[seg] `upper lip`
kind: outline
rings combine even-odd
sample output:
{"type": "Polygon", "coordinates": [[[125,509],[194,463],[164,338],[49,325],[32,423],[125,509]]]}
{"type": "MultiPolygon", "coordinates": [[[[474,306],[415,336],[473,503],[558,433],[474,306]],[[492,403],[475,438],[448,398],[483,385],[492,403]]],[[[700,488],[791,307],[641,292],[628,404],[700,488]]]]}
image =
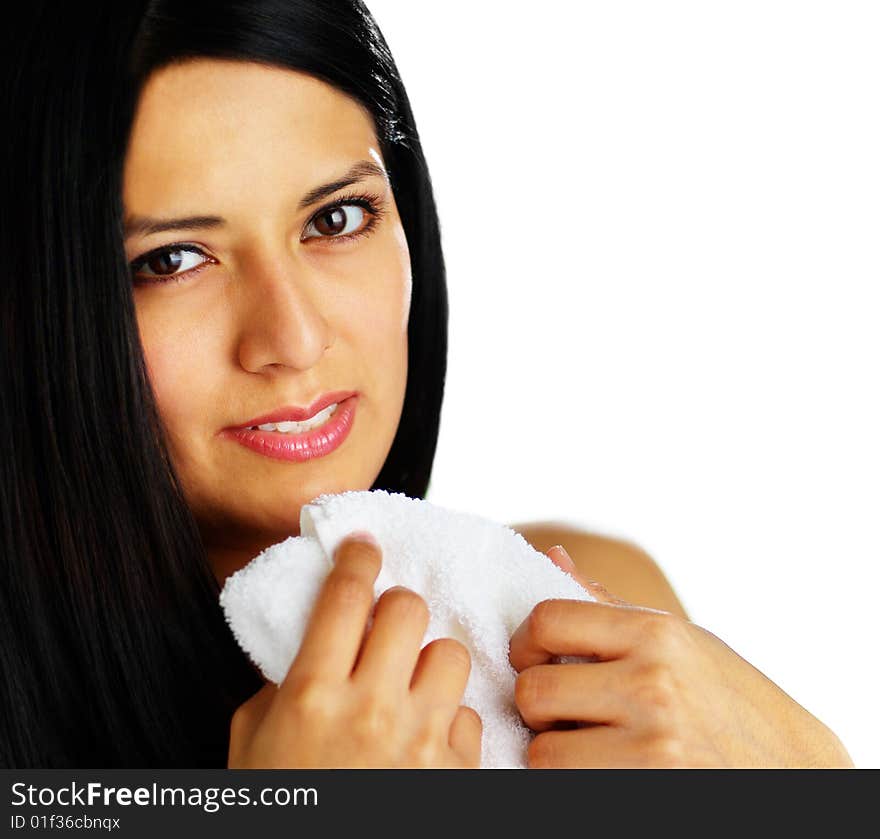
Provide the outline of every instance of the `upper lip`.
{"type": "Polygon", "coordinates": [[[356,391],[335,391],[324,394],[318,398],[307,408],[296,406],[284,406],[266,414],[255,417],[239,425],[232,426],[233,429],[242,429],[265,424],[287,421],[304,421],[311,418],[321,410],[334,403],[338,403],[355,395],[356,391]]]}

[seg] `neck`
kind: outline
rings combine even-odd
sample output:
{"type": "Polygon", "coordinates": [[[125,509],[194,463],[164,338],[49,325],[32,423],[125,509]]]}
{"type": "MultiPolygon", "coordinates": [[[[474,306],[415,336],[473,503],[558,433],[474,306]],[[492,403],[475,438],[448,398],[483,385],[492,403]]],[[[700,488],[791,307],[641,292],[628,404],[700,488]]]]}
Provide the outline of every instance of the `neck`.
{"type": "Polygon", "coordinates": [[[226,579],[246,565],[265,549],[289,537],[298,535],[298,533],[285,533],[283,534],[269,534],[255,540],[242,542],[215,537],[207,538],[203,533],[203,539],[209,564],[221,588],[225,583],[226,579]]]}

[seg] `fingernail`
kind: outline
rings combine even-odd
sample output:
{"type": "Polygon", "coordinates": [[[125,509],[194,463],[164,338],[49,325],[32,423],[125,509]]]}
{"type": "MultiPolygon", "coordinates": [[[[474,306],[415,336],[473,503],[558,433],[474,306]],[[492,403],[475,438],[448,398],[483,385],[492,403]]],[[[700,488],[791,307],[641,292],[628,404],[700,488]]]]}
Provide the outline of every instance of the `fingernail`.
{"type": "Polygon", "coordinates": [[[570,556],[562,545],[556,545],[549,549],[553,551],[563,560],[562,564],[568,567],[568,569],[573,571],[576,570],[576,566],[570,556]]]}
{"type": "Polygon", "coordinates": [[[367,542],[376,547],[380,547],[376,538],[370,533],[366,531],[356,531],[349,534],[346,538],[352,540],[362,541],[367,542]]]}
{"type": "Polygon", "coordinates": [[[367,543],[372,545],[381,551],[381,547],[376,539],[371,533],[364,531],[355,531],[346,535],[338,544],[333,553],[332,561],[335,564],[339,557],[343,544],[350,542],[360,542],[367,543]]]}

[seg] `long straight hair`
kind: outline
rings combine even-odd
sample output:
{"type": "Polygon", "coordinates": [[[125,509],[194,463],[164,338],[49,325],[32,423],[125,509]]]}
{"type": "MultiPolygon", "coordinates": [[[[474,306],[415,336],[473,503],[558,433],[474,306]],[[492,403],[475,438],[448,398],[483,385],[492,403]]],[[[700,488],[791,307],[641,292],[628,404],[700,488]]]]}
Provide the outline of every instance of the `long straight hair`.
{"type": "Polygon", "coordinates": [[[263,685],[258,672],[235,642],[219,606],[219,589],[167,447],[142,352],[122,236],[122,171],[139,92],[152,71],[176,61],[202,57],[257,61],[310,73],[359,100],[372,114],[407,239],[413,272],[407,388],[399,429],[374,487],[425,497],[436,445],[446,369],[447,297],[439,227],[428,171],[405,89],[381,32],[360,0],[120,2],[30,3],[1,37],[0,120],[5,127],[0,173],[0,441],[0,765],[7,768],[226,767],[230,719],[236,708],[263,685]]]}

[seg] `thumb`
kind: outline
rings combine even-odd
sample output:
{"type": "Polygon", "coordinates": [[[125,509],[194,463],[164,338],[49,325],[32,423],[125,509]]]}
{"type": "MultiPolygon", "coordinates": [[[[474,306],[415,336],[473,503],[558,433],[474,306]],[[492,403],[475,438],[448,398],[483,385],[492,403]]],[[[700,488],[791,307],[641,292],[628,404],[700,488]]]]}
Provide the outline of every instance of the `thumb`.
{"type": "Polygon", "coordinates": [[[557,545],[550,548],[546,553],[553,563],[572,577],[599,602],[617,605],[633,605],[617,597],[612,595],[602,583],[588,578],[579,572],[576,565],[562,545],[557,545]]]}

